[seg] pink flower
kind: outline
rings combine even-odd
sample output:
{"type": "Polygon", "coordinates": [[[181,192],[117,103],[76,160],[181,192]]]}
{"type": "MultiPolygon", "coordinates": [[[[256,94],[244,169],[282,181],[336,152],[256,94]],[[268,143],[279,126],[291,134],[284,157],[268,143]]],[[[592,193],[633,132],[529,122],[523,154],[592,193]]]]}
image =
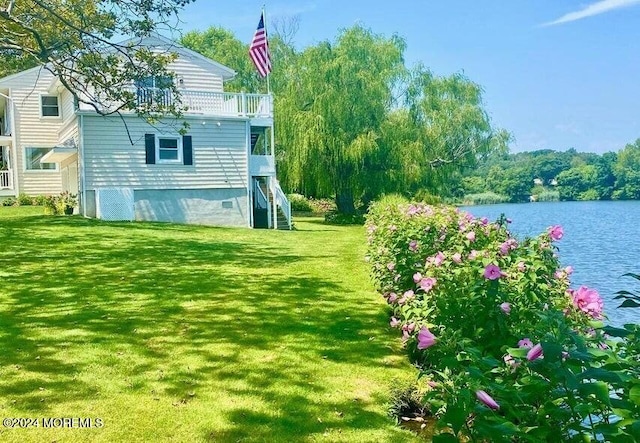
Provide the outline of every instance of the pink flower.
{"type": "Polygon", "coordinates": [[[502,276],[504,276],[504,274],[497,265],[491,264],[490,264],[486,266],[483,274],[486,279],[492,280],[496,280],[500,278],[502,276]]]}
{"type": "Polygon", "coordinates": [[[417,207],[414,205],[410,205],[406,213],[410,216],[414,215],[418,213],[418,207],[417,207]]]}
{"type": "Polygon", "coordinates": [[[390,326],[394,328],[398,327],[399,323],[400,325],[400,320],[394,317],[392,317],[390,321],[390,326]]]}
{"type": "Polygon", "coordinates": [[[564,270],[567,275],[571,275],[573,273],[574,269],[572,266],[566,266],[564,270]]]}
{"type": "Polygon", "coordinates": [[[409,244],[409,249],[413,252],[417,251],[418,247],[418,242],[416,240],[412,240],[409,244]]]}
{"type": "Polygon", "coordinates": [[[446,257],[444,253],[442,252],[438,252],[434,258],[434,262],[435,266],[441,266],[446,257]]]}
{"type": "Polygon", "coordinates": [[[407,290],[403,295],[403,297],[409,300],[415,297],[415,294],[413,290],[407,290]]]}
{"type": "Polygon", "coordinates": [[[518,345],[520,348],[529,349],[533,347],[533,344],[529,338],[524,338],[519,341],[518,340],[518,345]]]}
{"type": "Polygon", "coordinates": [[[416,284],[417,283],[422,279],[422,277],[421,273],[418,272],[413,275],[413,280],[416,284]]]}
{"type": "Polygon", "coordinates": [[[548,228],[547,231],[550,236],[552,240],[557,241],[563,238],[563,228],[559,225],[555,225],[548,228]]]}
{"type": "Polygon", "coordinates": [[[476,391],[476,396],[478,400],[488,407],[493,410],[497,410],[501,408],[500,407],[498,403],[488,394],[483,390],[480,390],[476,391]]]}
{"type": "Polygon", "coordinates": [[[487,217],[482,217],[480,220],[481,224],[484,226],[486,226],[488,223],[489,222],[487,217]]]}
{"type": "Polygon", "coordinates": [[[598,319],[602,318],[603,302],[597,291],[582,285],[578,290],[572,291],[572,299],[574,306],[593,318],[598,319]]]}
{"type": "Polygon", "coordinates": [[[436,337],[425,327],[423,327],[418,334],[418,346],[417,344],[418,349],[423,350],[428,348],[436,343],[436,337]]]}
{"type": "Polygon", "coordinates": [[[387,264],[387,268],[389,271],[393,271],[395,268],[395,263],[391,262],[387,264]]]}
{"type": "Polygon", "coordinates": [[[520,366],[520,363],[515,360],[510,354],[506,354],[503,358],[504,361],[506,365],[513,367],[511,368],[516,368],[520,366]]]}
{"type": "Polygon", "coordinates": [[[460,253],[456,253],[452,255],[452,260],[456,263],[460,264],[462,261],[462,257],[460,253]]]}
{"type": "Polygon", "coordinates": [[[389,294],[388,298],[388,302],[391,304],[395,303],[398,299],[398,297],[396,293],[393,292],[389,294]]]}
{"type": "Polygon", "coordinates": [[[411,322],[402,326],[402,330],[408,332],[408,333],[412,333],[415,329],[415,323],[411,322]]]}
{"type": "Polygon", "coordinates": [[[517,270],[520,272],[524,272],[526,270],[526,266],[524,262],[520,261],[517,265],[517,270]]]}
{"type": "Polygon", "coordinates": [[[532,361],[538,358],[543,356],[543,350],[542,345],[538,343],[529,350],[527,354],[527,360],[532,361]]]}
{"type": "Polygon", "coordinates": [[[501,310],[506,314],[509,315],[511,311],[511,304],[507,302],[504,302],[499,305],[501,310]]]}
{"type": "Polygon", "coordinates": [[[437,281],[435,278],[429,277],[427,278],[423,278],[420,282],[420,287],[423,291],[428,292],[434,287],[437,281]]]}
{"type": "Polygon", "coordinates": [[[478,255],[478,251],[472,249],[468,256],[469,260],[474,260],[476,259],[478,255]]]}
{"type": "Polygon", "coordinates": [[[466,234],[466,238],[471,242],[474,242],[476,238],[476,235],[474,231],[471,231],[466,234]]]}

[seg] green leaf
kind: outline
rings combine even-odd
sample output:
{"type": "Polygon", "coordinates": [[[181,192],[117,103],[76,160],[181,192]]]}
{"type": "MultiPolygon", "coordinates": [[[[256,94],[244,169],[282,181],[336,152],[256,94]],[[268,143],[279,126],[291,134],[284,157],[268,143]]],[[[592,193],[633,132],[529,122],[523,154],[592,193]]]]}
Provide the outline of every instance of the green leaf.
{"type": "Polygon", "coordinates": [[[619,383],[623,381],[623,376],[617,372],[611,371],[606,370],[601,368],[590,368],[581,373],[579,376],[582,379],[594,379],[596,380],[614,383],[619,383]]]}
{"type": "Polygon", "coordinates": [[[623,303],[618,306],[618,308],[635,308],[640,307],[640,303],[637,302],[629,299],[626,299],[623,303]]]}
{"type": "Polygon", "coordinates": [[[467,419],[468,414],[464,406],[458,403],[458,404],[448,406],[446,411],[441,420],[450,425],[454,432],[457,434],[464,425],[467,419]]]}
{"type": "Polygon", "coordinates": [[[629,335],[630,333],[631,332],[625,329],[609,326],[605,326],[602,331],[613,337],[625,337],[629,335]]]}
{"type": "Polygon", "coordinates": [[[598,400],[606,405],[610,405],[609,387],[606,383],[599,381],[596,382],[584,383],[579,386],[579,392],[583,395],[587,396],[592,395],[598,400]]]}
{"type": "Polygon", "coordinates": [[[635,385],[630,389],[629,394],[629,400],[633,402],[635,404],[640,406],[640,385],[635,385]]]}
{"type": "Polygon", "coordinates": [[[435,435],[432,440],[433,443],[459,443],[459,442],[458,438],[454,435],[450,433],[443,433],[441,434],[435,435]]]}

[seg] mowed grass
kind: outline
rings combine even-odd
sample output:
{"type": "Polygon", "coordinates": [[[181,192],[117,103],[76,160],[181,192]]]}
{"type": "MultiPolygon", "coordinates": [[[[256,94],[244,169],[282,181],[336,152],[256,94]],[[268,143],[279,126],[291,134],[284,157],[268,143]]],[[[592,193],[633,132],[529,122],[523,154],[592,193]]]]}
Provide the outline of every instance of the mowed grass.
{"type": "Polygon", "coordinates": [[[298,231],[286,232],[143,223],[110,223],[76,217],[43,216],[41,208],[0,208],[0,418],[101,418],[103,428],[80,429],[32,427],[28,429],[0,427],[0,442],[223,442],[248,441],[288,442],[303,441],[358,442],[415,441],[413,435],[396,427],[385,413],[392,385],[415,376],[400,346],[397,333],[390,330],[383,300],[371,289],[364,260],[364,228],[327,226],[316,219],[296,220],[298,231]]]}

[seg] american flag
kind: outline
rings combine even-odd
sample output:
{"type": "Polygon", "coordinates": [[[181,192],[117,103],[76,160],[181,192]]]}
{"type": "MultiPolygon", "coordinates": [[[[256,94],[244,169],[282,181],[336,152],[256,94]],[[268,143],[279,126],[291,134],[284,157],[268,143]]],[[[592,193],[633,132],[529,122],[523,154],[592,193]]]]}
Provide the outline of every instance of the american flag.
{"type": "Polygon", "coordinates": [[[262,13],[258,27],[255,33],[249,49],[249,54],[257,70],[262,77],[266,77],[271,71],[271,64],[266,31],[264,24],[264,16],[262,13]]]}

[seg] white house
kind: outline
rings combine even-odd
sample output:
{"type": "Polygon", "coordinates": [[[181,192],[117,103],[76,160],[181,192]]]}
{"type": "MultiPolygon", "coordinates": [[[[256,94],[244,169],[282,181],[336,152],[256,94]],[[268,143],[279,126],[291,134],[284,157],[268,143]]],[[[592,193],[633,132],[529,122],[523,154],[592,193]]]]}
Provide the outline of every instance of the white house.
{"type": "MultiPolygon", "coordinates": [[[[183,103],[187,106],[183,119],[190,125],[185,135],[179,135],[177,125],[160,128],[151,125],[133,113],[101,117],[88,105],[77,106],[70,92],[49,72],[38,67],[0,79],[0,196],[56,194],[67,190],[79,196],[78,212],[84,216],[112,220],[137,220],[233,226],[291,228],[291,206],[277,183],[273,142],[273,100],[271,95],[224,92],[223,83],[235,75],[234,71],[199,54],[157,35],[143,40],[144,45],[160,50],[169,48],[179,56],[169,67],[176,75],[183,103]]],[[[153,82],[138,89],[138,98],[155,86],[153,82]]]]}

